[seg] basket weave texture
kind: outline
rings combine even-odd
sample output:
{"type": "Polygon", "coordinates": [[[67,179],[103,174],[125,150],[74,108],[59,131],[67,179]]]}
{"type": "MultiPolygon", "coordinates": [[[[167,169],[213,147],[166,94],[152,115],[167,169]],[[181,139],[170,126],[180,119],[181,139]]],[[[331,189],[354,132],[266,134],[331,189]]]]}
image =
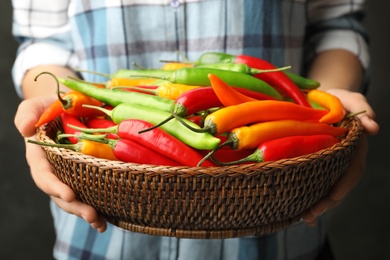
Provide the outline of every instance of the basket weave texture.
{"type": "MultiPolygon", "coordinates": [[[[294,158],[270,162],[218,167],[175,167],[144,165],[99,159],[66,149],[42,146],[56,176],[73,189],[81,201],[94,207],[113,224],[127,230],[146,234],[187,238],[227,238],[268,234],[278,231],[295,223],[300,219],[300,214],[325,195],[344,172],[359,143],[362,133],[362,129],[359,119],[349,118],[341,121],[341,126],[348,127],[349,131],[342,141],[330,148],[311,154],[294,158]]],[[[52,142],[61,126],[59,120],[55,120],[37,130],[37,139],[46,142],[52,142]]]]}

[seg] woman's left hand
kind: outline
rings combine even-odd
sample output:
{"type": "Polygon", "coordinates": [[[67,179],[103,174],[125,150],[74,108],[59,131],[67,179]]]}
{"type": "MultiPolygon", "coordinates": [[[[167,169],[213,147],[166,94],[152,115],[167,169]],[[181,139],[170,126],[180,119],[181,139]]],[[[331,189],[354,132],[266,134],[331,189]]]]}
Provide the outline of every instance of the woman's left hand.
{"type": "Polygon", "coordinates": [[[327,196],[323,198],[316,203],[309,209],[303,213],[302,220],[310,226],[314,226],[316,223],[316,219],[329,209],[333,208],[342,201],[358,182],[363,175],[365,170],[368,145],[367,135],[374,135],[378,133],[380,128],[378,124],[375,120],[375,112],[369,104],[365,96],[359,93],[341,89],[331,89],[327,91],[339,98],[348,112],[353,113],[364,111],[364,113],[357,115],[357,116],[361,121],[364,131],[360,144],[347,169],[346,172],[338,181],[327,196]]]}

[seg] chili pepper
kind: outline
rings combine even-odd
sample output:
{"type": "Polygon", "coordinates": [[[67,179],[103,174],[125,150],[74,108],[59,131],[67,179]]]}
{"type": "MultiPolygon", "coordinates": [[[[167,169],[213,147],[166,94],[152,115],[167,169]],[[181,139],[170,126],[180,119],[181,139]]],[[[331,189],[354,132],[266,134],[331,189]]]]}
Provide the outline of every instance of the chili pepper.
{"type": "Polygon", "coordinates": [[[258,123],[251,125],[238,127],[230,131],[227,140],[215,149],[210,152],[200,161],[198,165],[202,164],[204,160],[208,159],[218,150],[225,146],[229,146],[233,149],[238,150],[257,148],[261,143],[272,140],[285,137],[301,135],[305,136],[318,135],[331,135],[335,137],[343,136],[348,130],[348,128],[331,126],[331,125],[323,123],[297,120],[277,120],[275,121],[270,121],[258,123]]]}
{"type": "Polygon", "coordinates": [[[38,121],[35,125],[35,127],[39,127],[53,120],[59,116],[64,111],[62,107],[61,101],[57,99],[42,113],[38,121]]]}
{"type": "Polygon", "coordinates": [[[247,96],[243,94],[236,90],[232,87],[227,84],[217,76],[213,74],[209,74],[208,76],[210,80],[213,89],[218,98],[224,106],[230,106],[252,101],[256,101],[257,99],[247,96]]]}
{"type": "MultiPolygon", "coordinates": [[[[100,107],[87,106],[89,107],[98,109],[104,112],[117,124],[127,119],[135,119],[144,120],[152,124],[156,124],[159,123],[168,117],[171,113],[164,111],[132,104],[122,103],[117,106],[110,111],[100,107]]],[[[176,120],[172,120],[161,126],[163,130],[174,136],[186,144],[196,149],[201,149],[210,150],[218,146],[220,140],[209,133],[197,133],[190,130],[180,122],[176,120]]],[[[185,119],[181,119],[187,124],[196,129],[200,129],[200,127],[194,123],[185,119]]]]}
{"type": "Polygon", "coordinates": [[[106,87],[109,88],[121,86],[150,86],[153,88],[155,88],[154,83],[158,81],[158,80],[151,78],[112,78],[110,81],[106,82],[106,87]]]}
{"type": "MultiPolygon", "coordinates": [[[[217,164],[221,165],[226,162],[227,163],[228,163],[240,160],[254,153],[256,149],[250,149],[236,150],[232,149],[229,147],[225,146],[224,149],[220,149],[218,150],[210,156],[211,161],[213,161],[217,164]]],[[[199,153],[203,156],[207,156],[207,155],[210,151],[203,150],[199,150],[199,153]]],[[[246,162],[241,162],[244,163],[246,162]]]]}
{"type": "Polygon", "coordinates": [[[218,76],[224,81],[231,86],[246,88],[255,91],[268,95],[276,99],[281,100],[282,98],[281,94],[267,83],[251,75],[246,74],[238,72],[219,69],[203,68],[196,67],[194,68],[184,68],[177,70],[173,72],[169,75],[161,78],[171,82],[175,83],[191,85],[204,86],[210,86],[210,82],[208,78],[208,74],[213,74],[218,76]]]}
{"type": "Polygon", "coordinates": [[[102,102],[99,101],[84,94],[77,91],[72,91],[65,94],[61,96],[60,91],[60,86],[57,80],[57,100],[52,103],[44,112],[40,117],[38,121],[34,127],[38,127],[53,120],[61,114],[64,111],[69,114],[76,116],[85,117],[92,117],[102,115],[101,111],[91,110],[92,109],[82,107],[83,104],[95,105],[96,106],[102,105],[102,102]]]}
{"type": "MultiPolygon", "coordinates": [[[[219,63],[235,63],[235,56],[230,54],[219,52],[206,52],[201,55],[198,61],[191,63],[197,66],[219,63]]],[[[314,89],[319,87],[320,83],[314,80],[306,78],[291,72],[283,70],[282,72],[293,81],[296,85],[302,89],[314,89]]]]}
{"type": "Polygon", "coordinates": [[[346,128],[332,126],[328,124],[317,122],[312,122],[296,120],[279,120],[275,121],[271,121],[254,124],[250,126],[244,126],[233,129],[229,134],[228,140],[232,140],[233,144],[233,148],[238,150],[245,149],[256,148],[259,144],[269,140],[275,139],[288,136],[299,135],[310,135],[325,134],[339,137],[345,134],[349,130],[346,128]]]}
{"type": "MultiPolygon", "coordinates": [[[[95,117],[97,118],[92,118],[87,120],[86,122],[86,126],[89,128],[105,128],[115,126],[117,125],[111,120],[105,118],[101,118],[95,117]]],[[[110,138],[114,139],[118,139],[118,135],[111,133],[107,133],[107,137],[110,138]]]]}
{"type": "Polygon", "coordinates": [[[248,74],[268,73],[269,72],[282,71],[291,68],[291,66],[288,66],[280,68],[276,68],[272,69],[264,70],[253,68],[245,64],[241,63],[242,64],[234,63],[215,63],[211,64],[208,64],[196,66],[198,68],[205,68],[220,69],[225,70],[238,72],[248,74]]]}
{"type": "Polygon", "coordinates": [[[187,91],[193,89],[201,87],[199,86],[195,86],[191,85],[181,84],[172,83],[168,81],[164,81],[164,82],[158,85],[157,88],[153,89],[146,89],[142,86],[129,88],[130,90],[133,89],[143,91],[146,93],[153,94],[162,97],[174,100],[178,98],[181,94],[187,91]]]}
{"type": "Polygon", "coordinates": [[[37,77],[43,74],[47,74],[51,75],[59,82],[71,89],[78,91],[98,100],[112,106],[116,106],[121,103],[131,103],[167,111],[172,111],[174,108],[174,101],[169,99],[159,97],[136,92],[113,91],[109,89],[97,88],[91,84],[56,77],[56,76],[49,72],[41,72],[37,77]]]}
{"type": "Polygon", "coordinates": [[[297,74],[287,71],[283,71],[284,74],[291,80],[300,88],[306,90],[310,90],[318,88],[320,85],[321,84],[317,81],[312,79],[306,78],[297,74]]]}
{"type": "Polygon", "coordinates": [[[331,135],[312,135],[308,136],[291,136],[279,138],[263,142],[257,148],[253,153],[245,157],[235,161],[228,161],[222,162],[216,157],[216,153],[212,155],[212,160],[221,165],[231,165],[238,164],[246,162],[254,162],[258,163],[268,161],[276,161],[281,159],[285,159],[292,158],[317,152],[324,149],[328,148],[332,146],[340,141],[339,139],[331,135]]]}
{"type": "Polygon", "coordinates": [[[138,143],[134,141],[127,139],[113,139],[105,138],[101,136],[91,135],[83,133],[78,136],[79,139],[83,139],[92,141],[99,142],[106,144],[110,147],[115,157],[119,160],[124,162],[128,162],[142,164],[148,164],[168,166],[180,166],[181,164],[163,155],[158,153],[151,149],[149,149],[138,143]]]}
{"type": "Polygon", "coordinates": [[[162,67],[161,69],[170,71],[179,69],[187,67],[193,67],[193,64],[188,63],[176,62],[166,62],[162,67]]]}
{"type": "MultiPolygon", "coordinates": [[[[67,125],[70,125],[68,124],[76,126],[80,128],[87,128],[87,127],[83,122],[79,121],[81,120],[77,117],[64,112],[60,114],[60,116],[61,122],[64,133],[74,135],[80,134],[81,132],[72,128],[71,128],[67,125]]],[[[78,139],[73,137],[70,137],[68,138],[71,143],[76,144],[78,141],[78,139]]]]}
{"type": "MultiPolygon", "coordinates": [[[[287,95],[293,99],[297,104],[303,105],[309,107],[310,105],[303,94],[298,87],[287,75],[280,71],[275,72],[263,73],[254,74],[253,76],[265,82],[278,89],[278,91],[287,95]]],[[[238,55],[236,56],[224,53],[213,52],[209,53],[204,53],[196,63],[199,64],[222,63],[230,63],[245,64],[252,68],[265,70],[278,68],[267,61],[253,56],[245,55],[238,55]]],[[[228,81],[227,83],[231,85],[228,81]]]]}
{"type": "Polygon", "coordinates": [[[345,118],[346,112],[346,111],[340,99],[333,95],[325,91],[319,90],[320,89],[315,89],[308,92],[307,96],[309,100],[315,102],[328,109],[330,111],[320,119],[320,122],[322,122],[330,124],[336,123],[340,121],[345,118]]]}
{"type": "MultiPolygon", "coordinates": [[[[290,97],[298,104],[305,106],[310,107],[310,105],[307,100],[305,96],[300,90],[298,86],[293,83],[283,72],[272,72],[268,73],[259,73],[254,75],[255,77],[264,81],[268,83],[279,90],[283,93],[285,93],[290,97]]],[[[274,65],[267,61],[256,57],[245,55],[237,55],[235,61],[237,63],[241,63],[246,64],[251,67],[259,69],[272,69],[276,68],[274,65]]]]}
{"type": "MultiPolygon", "coordinates": [[[[99,133],[99,132],[116,134],[123,139],[128,139],[136,142],[143,146],[180,163],[180,164],[190,166],[196,166],[198,162],[202,159],[202,156],[196,151],[182,142],[180,140],[159,128],[154,129],[144,134],[139,134],[138,132],[144,129],[152,127],[154,125],[144,120],[133,119],[129,119],[121,122],[117,125],[108,128],[88,129],[78,129],[86,133],[99,133]]],[[[204,166],[216,166],[212,162],[206,161],[204,166]]]]}
{"type": "MultiPolygon", "coordinates": [[[[314,120],[318,121],[321,117],[327,113],[327,111],[314,109],[310,107],[303,106],[293,103],[285,101],[265,100],[261,101],[255,101],[247,102],[222,108],[208,115],[205,120],[205,126],[201,129],[193,129],[188,126],[191,130],[199,132],[208,132],[211,134],[219,134],[227,132],[234,128],[253,123],[286,119],[303,120],[314,120]]],[[[172,115],[180,121],[180,118],[173,114],[172,115]]]]}
{"type": "MultiPolygon", "coordinates": [[[[86,140],[81,139],[77,142],[73,144],[66,144],[52,143],[40,142],[33,140],[28,140],[28,142],[41,145],[61,148],[68,149],[87,155],[93,156],[97,158],[99,158],[111,160],[118,160],[113,153],[112,149],[111,148],[108,144],[86,140]]],[[[74,137],[68,137],[68,139],[74,139],[78,139],[74,137]]]]}
{"type": "Polygon", "coordinates": [[[79,69],[76,70],[79,72],[83,72],[97,75],[113,79],[114,78],[125,78],[136,77],[143,78],[144,75],[145,77],[145,73],[146,71],[149,79],[151,77],[156,78],[160,78],[168,75],[172,72],[167,70],[149,69],[141,69],[137,70],[123,69],[119,70],[112,74],[108,74],[94,71],[79,69]]]}

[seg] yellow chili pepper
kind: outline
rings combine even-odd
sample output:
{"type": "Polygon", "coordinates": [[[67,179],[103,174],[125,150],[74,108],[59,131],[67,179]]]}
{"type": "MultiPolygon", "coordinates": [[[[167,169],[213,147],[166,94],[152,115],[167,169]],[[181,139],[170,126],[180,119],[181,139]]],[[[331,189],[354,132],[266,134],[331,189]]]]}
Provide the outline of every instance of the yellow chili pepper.
{"type": "Polygon", "coordinates": [[[166,70],[176,70],[181,68],[192,67],[195,65],[188,63],[172,62],[168,62],[163,65],[161,69],[166,70]]]}
{"type": "Polygon", "coordinates": [[[152,85],[154,81],[155,83],[157,80],[153,78],[112,78],[111,80],[106,83],[106,87],[108,88],[124,86],[141,86],[152,85]]]}

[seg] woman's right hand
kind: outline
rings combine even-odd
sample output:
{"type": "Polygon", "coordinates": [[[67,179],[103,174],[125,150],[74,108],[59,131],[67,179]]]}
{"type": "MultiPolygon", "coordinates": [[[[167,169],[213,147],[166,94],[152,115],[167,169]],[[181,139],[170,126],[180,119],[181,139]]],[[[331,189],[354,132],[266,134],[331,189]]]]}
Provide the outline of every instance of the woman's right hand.
{"type": "Polygon", "coordinates": [[[54,101],[54,97],[35,97],[24,100],[20,104],[15,115],[14,122],[16,127],[25,140],[26,150],[26,157],[32,177],[36,185],[45,193],[49,195],[56,204],[66,212],[79,216],[89,223],[100,232],[104,232],[106,230],[107,224],[104,218],[92,207],[81,202],[76,196],[72,189],[58,179],[52,171],[51,166],[47,160],[43,151],[39,145],[26,142],[28,138],[34,139],[36,130],[35,125],[43,111],[54,101]]]}

